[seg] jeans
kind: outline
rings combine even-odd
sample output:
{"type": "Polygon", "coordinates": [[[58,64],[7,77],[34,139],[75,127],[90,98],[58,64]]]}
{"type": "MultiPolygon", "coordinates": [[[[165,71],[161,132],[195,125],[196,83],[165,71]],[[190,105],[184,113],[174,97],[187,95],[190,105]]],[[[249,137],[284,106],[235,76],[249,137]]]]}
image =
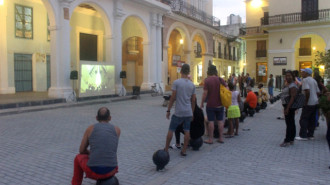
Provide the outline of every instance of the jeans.
{"type": "MultiPolygon", "coordinates": [[[[287,127],[286,130],[286,136],[284,140],[284,142],[289,142],[294,141],[294,139],[296,135],[295,117],[295,113],[296,109],[291,109],[290,107],[289,112],[286,116],[285,114],[285,122],[287,127]]],[[[286,107],[286,105],[284,105],[284,110],[286,107]]]]}
{"type": "Polygon", "coordinates": [[[330,149],[330,121],[326,124],[328,124],[327,129],[327,135],[326,136],[329,147],[329,151],[330,149]]]}
{"type": "Polygon", "coordinates": [[[244,111],[247,115],[248,113],[248,109],[254,109],[252,108],[251,108],[247,102],[245,102],[244,104],[243,113],[244,111]]]}
{"type": "Polygon", "coordinates": [[[299,135],[302,139],[303,138],[313,137],[315,128],[315,124],[316,114],[317,105],[307,105],[302,108],[302,111],[300,119],[300,130],[299,135]]]}
{"type": "Polygon", "coordinates": [[[84,172],[86,175],[86,177],[96,180],[101,179],[105,179],[114,176],[118,171],[118,167],[117,167],[112,171],[106,174],[101,175],[94,172],[87,166],[87,163],[89,159],[89,156],[86,154],[79,154],[75,157],[74,162],[74,171],[72,181],[72,185],[80,185],[82,184],[83,176],[84,172]]]}

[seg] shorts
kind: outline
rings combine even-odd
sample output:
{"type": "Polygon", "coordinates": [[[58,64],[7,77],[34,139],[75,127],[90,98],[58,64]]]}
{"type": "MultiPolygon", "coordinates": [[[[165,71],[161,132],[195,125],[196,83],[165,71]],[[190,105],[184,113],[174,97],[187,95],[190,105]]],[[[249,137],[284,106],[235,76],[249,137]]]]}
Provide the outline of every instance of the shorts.
{"type": "Polygon", "coordinates": [[[208,121],[215,121],[215,120],[219,121],[223,121],[224,119],[224,107],[216,108],[212,108],[206,107],[206,110],[208,121]]]}
{"type": "Polygon", "coordinates": [[[174,115],[172,115],[170,124],[169,129],[169,130],[174,132],[179,125],[183,123],[183,130],[186,131],[190,131],[190,126],[192,119],[192,117],[178,117],[174,115]]]}
{"type": "Polygon", "coordinates": [[[268,92],[270,96],[273,96],[273,87],[268,87],[268,92]]]}
{"type": "Polygon", "coordinates": [[[238,105],[232,105],[230,106],[229,107],[227,113],[227,118],[239,118],[241,116],[240,113],[240,109],[238,105]]]}

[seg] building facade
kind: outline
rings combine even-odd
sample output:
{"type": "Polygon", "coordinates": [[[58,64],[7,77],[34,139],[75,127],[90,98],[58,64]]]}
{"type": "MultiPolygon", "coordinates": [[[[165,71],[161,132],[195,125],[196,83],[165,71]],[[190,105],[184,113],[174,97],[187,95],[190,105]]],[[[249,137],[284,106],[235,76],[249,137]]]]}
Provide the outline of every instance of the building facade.
{"type": "Polygon", "coordinates": [[[324,66],[315,66],[315,56],[318,51],[322,52],[326,50],[330,49],[330,2],[327,0],[292,0],[288,1],[284,0],[250,0],[246,2],[246,14],[247,12],[246,29],[241,30],[242,38],[246,40],[247,54],[247,71],[251,76],[256,77],[257,81],[265,83],[269,74],[282,75],[282,70],[299,70],[305,68],[318,68],[321,74],[324,73],[324,66]]]}
{"type": "Polygon", "coordinates": [[[2,0],[0,6],[0,94],[12,94],[20,92],[47,92],[49,97],[60,98],[67,98],[74,91],[79,97],[118,94],[122,91],[123,87],[130,91],[135,86],[139,86],[143,90],[150,90],[152,85],[156,83],[163,87],[169,87],[174,80],[180,77],[179,72],[181,64],[186,63],[191,65],[191,78],[196,85],[201,83],[205,77],[208,64],[213,62],[219,69],[220,75],[227,76],[232,73],[237,73],[239,69],[237,65],[241,48],[232,37],[220,32],[220,20],[212,16],[213,0],[66,0],[2,0]]]}

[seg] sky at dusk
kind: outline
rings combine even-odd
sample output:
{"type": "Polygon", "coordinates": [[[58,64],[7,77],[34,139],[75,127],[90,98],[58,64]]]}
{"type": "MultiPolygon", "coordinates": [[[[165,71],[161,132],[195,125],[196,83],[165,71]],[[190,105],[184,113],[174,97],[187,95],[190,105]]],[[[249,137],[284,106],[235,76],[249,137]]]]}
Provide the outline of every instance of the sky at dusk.
{"type": "Polygon", "coordinates": [[[227,23],[227,16],[229,16],[231,14],[240,15],[242,19],[242,22],[245,23],[246,21],[246,17],[245,12],[246,12],[244,0],[213,0],[213,13],[215,17],[220,18],[221,22],[221,25],[226,25],[227,23]]]}

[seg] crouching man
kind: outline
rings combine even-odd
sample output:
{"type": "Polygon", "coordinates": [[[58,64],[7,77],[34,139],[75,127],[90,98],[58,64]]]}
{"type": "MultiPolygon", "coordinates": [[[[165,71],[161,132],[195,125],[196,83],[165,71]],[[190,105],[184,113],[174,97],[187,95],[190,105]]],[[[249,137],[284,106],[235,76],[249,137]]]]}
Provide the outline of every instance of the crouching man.
{"type": "Polygon", "coordinates": [[[101,107],[98,111],[96,118],[98,123],[92,125],[87,128],[85,132],[80,146],[79,153],[74,160],[74,171],[72,181],[72,185],[81,185],[82,183],[84,172],[86,175],[86,177],[96,180],[101,179],[105,179],[109,178],[113,176],[118,172],[117,155],[117,151],[118,141],[120,134],[120,129],[116,126],[109,123],[111,119],[110,112],[106,107],[101,107]],[[90,146],[90,150],[88,150],[88,146],[90,146]]]}

